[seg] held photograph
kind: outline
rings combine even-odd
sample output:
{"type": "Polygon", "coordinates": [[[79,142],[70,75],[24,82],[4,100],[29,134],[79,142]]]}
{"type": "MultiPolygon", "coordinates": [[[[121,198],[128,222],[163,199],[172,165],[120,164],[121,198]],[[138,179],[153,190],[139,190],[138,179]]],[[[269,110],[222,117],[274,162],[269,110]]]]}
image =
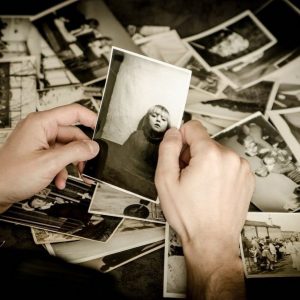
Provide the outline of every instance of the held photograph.
{"type": "Polygon", "coordinates": [[[294,212],[300,209],[299,189],[300,179],[299,163],[288,146],[285,140],[285,135],[281,135],[270,123],[268,123],[261,113],[256,113],[239,122],[212,137],[221,144],[230,148],[248,161],[253,172],[255,174],[256,186],[251,202],[260,210],[266,212],[294,212]]]}
{"type": "Polygon", "coordinates": [[[89,209],[89,212],[95,214],[116,216],[119,217],[159,223],[165,223],[165,219],[162,211],[159,204],[154,203],[143,199],[140,199],[132,195],[123,192],[113,188],[108,185],[103,184],[99,184],[96,192],[95,196],[91,202],[89,209]]]}
{"type": "Polygon", "coordinates": [[[288,277],[300,277],[300,214],[272,213],[260,213],[249,212],[241,234],[240,245],[245,274],[247,278],[288,277]]]}
{"type": "Polygon", "coordinates": [[[191,76],[191,71],[117,48],[113,48],[109,70],[97,124],[93,139],[99,143],[101,150],[97,156],[86,164],[83,175],[103,183],[109,184],[114,187],[148,201],[158,202],[156,189],[154,183],[154,175],[157,162],[159,145],[167,129],[171,127],[179,127],[182,119],[191,76]]]}
{"type": "MultiPolygon", "coordinates": [[[[270,111],[269,114],[271,120],[282,135],[291,149],[298,161],[300,161],[300,107],[296,108],[292,108],[284,110],[280,110],[270,111]]],[[[300,172],[300,167],[298,163],[298,172],[300,172]]],[[[299,180],[300,183],[300,177],[299,180]]]]}
{"type": "Polygon", "coordinates": [[[184,39],[193,49],[195,53],[207,68],[211,67],[218,68],[225,67],[250,58],[262,53],[269,48],[274,45],[277,41],[273,35],[255,16],[252,12],[247,10],[240,14],[215,27],[203,32],[184,39]]]}

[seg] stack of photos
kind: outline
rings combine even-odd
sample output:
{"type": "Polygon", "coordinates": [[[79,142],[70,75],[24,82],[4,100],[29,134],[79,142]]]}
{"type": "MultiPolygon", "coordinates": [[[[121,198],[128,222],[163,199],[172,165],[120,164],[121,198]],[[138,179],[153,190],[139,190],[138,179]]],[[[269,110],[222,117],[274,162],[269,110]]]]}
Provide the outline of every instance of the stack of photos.
{"type": "Polygon", "coordinates": [[[287,277],[300,276],[300,214],[268,213],[253,213],[248,213],[247,219],[244,225],[241,235],[240,247],[244,266],[245,274],[247,278],[264,277],[287,277]]]}
{"type": "Polygon", "coordinates": [[[93,139],[99,143],[101,151],[95,158],[87,162],[84,172],[84,176],[112,186],[148,201],[157,202],[157,193],[154,183],[154,175],[157,162],[159,145],[167,129],[171,127],[179,127],[181,123],[190,81],[191,71],[184,69],[117,48],[113,47],[109,70],[97,124],[93,139]]]}

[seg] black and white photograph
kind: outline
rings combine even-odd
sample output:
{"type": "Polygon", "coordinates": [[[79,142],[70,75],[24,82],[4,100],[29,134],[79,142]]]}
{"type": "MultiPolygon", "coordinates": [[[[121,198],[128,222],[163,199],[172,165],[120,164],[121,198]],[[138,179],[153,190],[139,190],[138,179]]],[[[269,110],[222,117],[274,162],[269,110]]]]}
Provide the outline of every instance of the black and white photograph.
{"type": "Polygon", "coordinates": [[[31,29],[32,25],[28,18],[22,16],[18,17],[0,16],[0,59],[8,59],[17,57],[21,57],[29,55],[29,50],[27,46],[28,37],[31,29]]]}
{"type": "MultiPolygon", "coordinates": [[[[300,161],[300,107],[296,108],[292,108],[284,110],[277,110],[269,112],[269,115],[272,121],[278,130],[284,137],[287,143],[294,154],[298,161],[300,161]]],[[[298,169],[300,173],[300,167],[298,164],[298,169]]]]}
{"type": "Polygon", "coordinates": [[[157,202],[157,193],[154,183],[154,175],[157,162],[159,145],[167,129],[171,127],[179,127],[182,119],[190,81],[191,71],[117,48],[113,48],[109,71],[97,124],[93,139],[99,143],[101,151],[95,158],[87,162],[83,175],[96,180],[110,185],[146,200],[157,202]]]}
{"type": "Polygon", "coordinates": [[[248,213],[241,235],[240,247],[243,261],[245,274],[247,278],[288,277],[300,276],[300,214],[272,213],[253,213],[248,213]]]}
{"type": "Polygon", "coordinates": [[[38,99],[38,95],[36,89],[36,67],[34,57],[27,56],[29,57],[16,57],[8,60],[4,59],[0,60],[0,72],[1,76],[0,83],[0,91],[1,95],[0,100],[0,128],[14,128],[19,121],[24,118],[30,113],[36,111],[36,104],[38,99]]]}
{"type": "Polygon", "coordinates": [[[113,188],[108,185],[102,184],[104,185],[99,184],[96,192],[95,196],[91,202],[89,209],[89,213],[104,215],[110,215],[119,217],[137,219],[137,220],[153,222],[161,223],[165,223],[165,219],[162,211],[159,204],[154,203],[143,199],[139,199],[136,197],[126,193],[117,190],[113,188]]]}
{"type": "Polygon", "coordinates": [[[268,2],[255,16],[270,30],[277,40],[277,43],[270,48],[246,61],[236,63],[233,65],[218,69],[238,88],[245,88],[254,84],[263,79],[267,78],[277,71],[284,67],[299,55],[299,48],[300,40],[298,32],[298,28],[300,27],[300,14],[286,1],[274,0],[268,2]],[[284,20],[284,22],[278,22],[278,20],[284,20]]]}
{"type": "Polygon", "coordinates": [[[274,85],[272,93],[271,93],[268,105],[268,110],[288,109],[291,108],[300,107],[300,84],[286,83],[276,82],[274,85]]]}
{"type": "Polygon", "coordinates": [[[167,223],[166,227],[165,244],[164,267],[164,275],[163,296],[171,298],[186,298],[186,285],[187,277],[185,260],[182,245],[180,240],[178,236],[174,230],[167,223]]]}
{"type": "Polygon", "coordinates": [[[299,164],[285,140],[281,134],[269,123],[266,120],[261,113],[256,113],[228,128],[212,137],[217,141],[223,145],[229,147],[250,163],[251,169],[255,175],[256,187],[251,202],[260,210],[266,212],[293,212],[299,210],[300,206],[299,193],[300,175],[299,164]]]}
{"type": "Polygon", "coordinates": [[[227,66],[253,57],[265,51],[277,42],[276,38],[272,34],[254,15],[251,11],[245,11],[240,14],[215,27],[196,35],[186,38],[185,41],[189,43],[201,60],[201,61],[207,68],[212,67],[218,68],[227,66]]]}
{"type": "Polygon", "coordinates": [[[79,239],[80,238],[69,235],[62,234],[40,229],[35,228],[31,228],[31,231],[34,242],[38,245],[41,245],[49,243],[56,243],[72,241],[79,240],[79,239]]]}
{"type": "Polygon", "coordinates": [[[184,42],[183,42],[178,34],[175,30],[173,30],[159,34],[153,35],[143,39],[143,43],[139,43],[139,46],[142,52],[149,57],[169,63],[177,65],[177,63],[185,54],[189,52],[188,48],[184,42]]]}
{"type": "Polygon", "coordinates": [[[221,73],[216,70],[212,70],[208,71],[192,52],[189,52],[183,56],[176,64],[177,65],[192,71],[192,75],[191,80],[190,87],[196,89],[206,92],[210,95],[214,96],[218,96],[228,84],[228,80],[221,73]]]}
{"type": "Polygon", "coordinates": [[[165,243],[164,240],[160,241],[141,246],[116,253],[104,256],[98,259],[96,259],[82,263],[83,266],[95,269],[103,273],[109,272],[132,261],[160,249],[164,247],[165,243]]]}
{"type": "Polygon", "coordinates": [[[107,216],[93,215],[88,213],[88,207],[95,193],[96,185],[89,185],[78,179],[72,178],[68,178],[65,189],[59,190],[53,182],[46,188],[31,198],[14,204],[13,206],[0,216],[0,220],[51,231],[59,233],[67,234],[82,238],[105,242],[112,236],[122,221],[122,218],[107,216]]]}
{"type": "Polygon", "coordinates": [[[138,221],[136,220],[125,219],[111,239],[105,243],[101,243],[85,239],[82,239],[78,241],[64,243],[46,244],[46,247],[49,253],[56,256],[61,257],[72,263],[81,263],[109,255],[145,245],[163,240],[165,235],[165,226],[162,224],[138,221]]]}

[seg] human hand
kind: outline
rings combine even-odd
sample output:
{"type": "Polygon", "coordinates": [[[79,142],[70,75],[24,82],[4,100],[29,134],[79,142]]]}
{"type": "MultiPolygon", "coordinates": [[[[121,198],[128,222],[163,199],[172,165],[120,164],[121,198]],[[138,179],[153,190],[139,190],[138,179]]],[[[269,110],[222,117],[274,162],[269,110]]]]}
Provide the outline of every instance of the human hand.
{"type": "MultiPolygon", "coordinates": [[[[178,130],[173,128],[167,131],[160,145],[158,163],[156,171],[155,181],[162,208],[166,218],[170,225],[178,234],[181,239],[188,268],[197,280],[196,284],[200,285],[201,278],[207,280],[206,276],[210,276],[225,263],[233,264],[225,268],[230,268],[237,262],[239,254],[239,237],[244,223],[254,187],[254,178],[247,161],[241,158],[234,152],[211,139],[199,121],[189,121],[178,130]]],[[[237,273],[242,274],[239,264],[237,273]]]]}
{"type": "Polygon", "coordinates": [[[81,172],[83,168],[83,161],[88,160],[96,156],[99,151],[99,147],[97,143],[89,139],[80,129],[73,125],[79,123],[85,126],[94,128],[96,125],[96,114],[84,107],[77,104],[71,104],[42,112],[32,113],[22,121],[20,121],[3,146],[0,150],[0,160],[1,164],[0,175],[0,213],[9,208],[13,203],[30,197],[44,188],[55,178],[55,184],[60,189],[64,189],[68,173],[65,168],[69,163],[77,163],[81,172]]]}

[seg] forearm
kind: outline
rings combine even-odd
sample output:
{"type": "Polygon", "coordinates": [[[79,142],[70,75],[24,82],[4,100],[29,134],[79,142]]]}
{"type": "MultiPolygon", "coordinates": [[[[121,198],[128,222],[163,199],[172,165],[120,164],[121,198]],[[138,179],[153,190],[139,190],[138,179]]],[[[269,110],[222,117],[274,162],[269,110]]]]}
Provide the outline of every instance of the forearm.
{"type": "MultiPolygon", "coordinates": [[[[238,251],[228,250],[220,244],[215,247],[197,246],[192,244],[184,246],[184,251],[187,269],[187,295],[188,299],[201,299],[205,300],[218,299],[245,299],[245,292],[243,268],[242,262],[238,255],[238,251]]],[[[202,242],[206,245],[206,240],[202,242]]]]}

